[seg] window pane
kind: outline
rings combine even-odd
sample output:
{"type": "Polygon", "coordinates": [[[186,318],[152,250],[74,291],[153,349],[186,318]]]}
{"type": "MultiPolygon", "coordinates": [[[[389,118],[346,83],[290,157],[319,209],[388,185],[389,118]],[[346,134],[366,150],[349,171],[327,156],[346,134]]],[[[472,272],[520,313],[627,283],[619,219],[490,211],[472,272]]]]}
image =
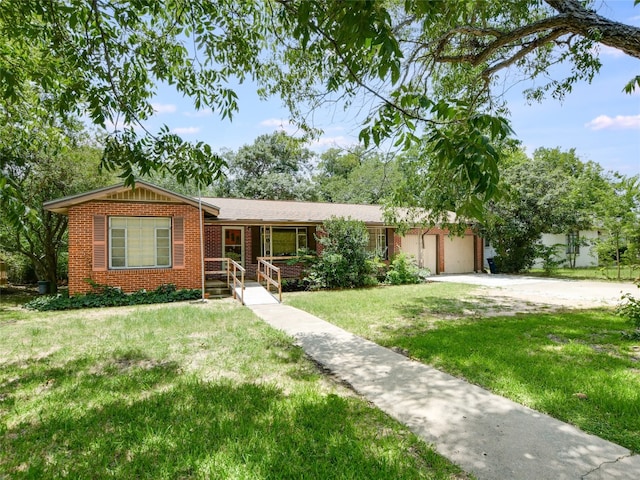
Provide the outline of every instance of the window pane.
{"type": "Polygon", "coordinates": [[[110,222],[110,236],[111,242],[110,247],[111,261],[110,265],[115,268],[171,266],[171,219],[167,217],[111,217],[110,222]]]}
{"type": "Polygon", "coordinates": [[[298,229],[298,249],[308,248],[307,247],[307,235],[306,228],[304,229],[298,229]]]}
{"type": "Polygon", "coordinates": [[[369,238],[367,249],[368,251],[373,252],[381,258],[386,260],[387,256],[387,240],[386,233],[384,228],[368,228],[369,238]]]}
{"type": "Polygon", "coordinates": [[[163,228],[156,228],[156,264],[159,266],[170,266],[170,230],[163,228]]]}
{"type": "Polygon", "coordinates": [[[296,247],[296,229],[281,229],[273,228],[272,238],[273,256],[294,256],[297,254],[296,247]]]}
{"type": "Polygon", "coordinates": [[[111,261],[112,267],[120,268],[121,267],[125,267],[125,258],[123,257],[115,258],[117,257],[112,257],[112,263],[111,261]]]}

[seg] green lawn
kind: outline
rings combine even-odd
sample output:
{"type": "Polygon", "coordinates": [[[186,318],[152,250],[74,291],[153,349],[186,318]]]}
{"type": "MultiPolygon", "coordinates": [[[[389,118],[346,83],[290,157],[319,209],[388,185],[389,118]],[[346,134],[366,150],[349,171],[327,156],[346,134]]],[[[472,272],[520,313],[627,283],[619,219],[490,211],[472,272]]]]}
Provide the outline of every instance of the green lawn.
{"type": "Polygon", "coordinates": [[[414,286],[377,288],[362,290],[289,294],[286,303],[310,312],[377,343],[403,351],[412,357],[540,411],[573,424],[585,430],[640,453],[640,341],[627,339],[620,333],[631,328],[623,320],[607,310],[572,311],[491,317],[484,314],[491,308],[491,299],[478,303],[472,286],[438,283],[414,286]]]}
{"type": "MultiPolygon", "coordinates": [[[[617,267],[586,267],[573,269],[567,268],[560,268],[554,271],[550,276],[557,278],[579,279],[598,280],[618,281],[618,272],[617,267]]],[[[620,281],[625,282],[630,282],[640,278],[640,266],[636,265],[630,266],[622,266],[620,270],[620,281]]],[[[537,276],[547,276],[542,269],[533,269],[526,274],[537,276]]]]}
{"type": "Polygon", "coordinates": [[[211,302],[205,305],[173,305],[47,313],[15,311],[6,297],[0,308],[0,478],[184,478],[254,479],[469,478],[399,424],[346,389],[324,378],[289,338],[257,319],[249,310],[228,302],[211,302]]]}

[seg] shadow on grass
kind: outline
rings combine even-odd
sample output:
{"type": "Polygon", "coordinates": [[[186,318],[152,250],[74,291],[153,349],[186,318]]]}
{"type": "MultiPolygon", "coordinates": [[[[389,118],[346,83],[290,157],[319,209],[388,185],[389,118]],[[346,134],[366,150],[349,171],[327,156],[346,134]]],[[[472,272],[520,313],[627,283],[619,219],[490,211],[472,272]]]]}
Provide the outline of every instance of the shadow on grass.
{"type": "Polygon", "coordinates": [[[385,344],[403,349],[412,357],[560,419],[574,424],[585,430],[638,452],[640,448],[640,375],[634,372],[638,364],[626,353],[632,343],[623,339],[620,330],[625,326],[616,315],[595,310],[580,313],[544,314],[447,322],[443,321],[425,332],[419,320],[415,322],[416,332],[411,332],[411,324],[387,333],[385,344]]]}
{"type": "Polygon", "coordinates": [[[382,414],[356,399],[307,393],[286,395],[274,385],[239,384],[226,381],[207,383],[181,373],[177,365],[169,362],[159,362],[135,352],[122,352],[102,362],[83,358],[52,368],[47,359],[5,366],[0,371],[0,416],[9,419],[0,425],[0,471],[12,478],[51,478],[63,476],[74,478],[364,478],[424,478],[432,453],[414,440],[407,438],[404,453],[398,453],[398,438],[381,431],[378,425],[382,414]],[[416,457],[410,462],[405,461],[407,456],[416,457]],[[395,449],[386,448],[395,442],[395,449]]]}

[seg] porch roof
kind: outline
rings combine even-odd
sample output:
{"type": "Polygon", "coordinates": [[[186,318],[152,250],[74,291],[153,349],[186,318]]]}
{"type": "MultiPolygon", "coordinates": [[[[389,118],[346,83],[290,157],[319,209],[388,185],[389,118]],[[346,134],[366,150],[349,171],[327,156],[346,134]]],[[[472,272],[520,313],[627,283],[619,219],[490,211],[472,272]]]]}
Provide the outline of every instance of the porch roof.
{"type": "Polygon", "coordinates": [[[217,222],[270,223],[320,223],[332,217],[350,217],[355,220],[359,220],[371,225],[385,226],[382,206],[376,205],[367,205],[332,203],[268,200],[243,199],[214,197],[201,198],[203,202],[219,207],[220,213],[217,218],[217,222]]]}

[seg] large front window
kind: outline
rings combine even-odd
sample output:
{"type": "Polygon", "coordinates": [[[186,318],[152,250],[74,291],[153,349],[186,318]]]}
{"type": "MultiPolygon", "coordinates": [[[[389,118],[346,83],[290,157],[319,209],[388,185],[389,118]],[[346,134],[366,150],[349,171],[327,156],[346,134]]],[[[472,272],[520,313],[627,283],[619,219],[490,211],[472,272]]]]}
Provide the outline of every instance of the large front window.
{"type": "Polygon", "coordinates": [[[125,268],[140,268],[171,267],[171,218],[165,217],[109,217],[109,267],[114,269],[125,268]]]}
{"type": "Polygon", "coordinates": [[[368,228],[369,237],[369,241],[367,250],[374,253],[378,257],[382,259],[388,259],[388,250],[386,230],[385,228],[368,228]]]}
{"type": "Polygon", "coordinates": [[[298,255],[299,250],[307,247],[307,227],[274,227],[268,226],[262,228],[262,254],[267,257],[294,256],[298,255]]]}

